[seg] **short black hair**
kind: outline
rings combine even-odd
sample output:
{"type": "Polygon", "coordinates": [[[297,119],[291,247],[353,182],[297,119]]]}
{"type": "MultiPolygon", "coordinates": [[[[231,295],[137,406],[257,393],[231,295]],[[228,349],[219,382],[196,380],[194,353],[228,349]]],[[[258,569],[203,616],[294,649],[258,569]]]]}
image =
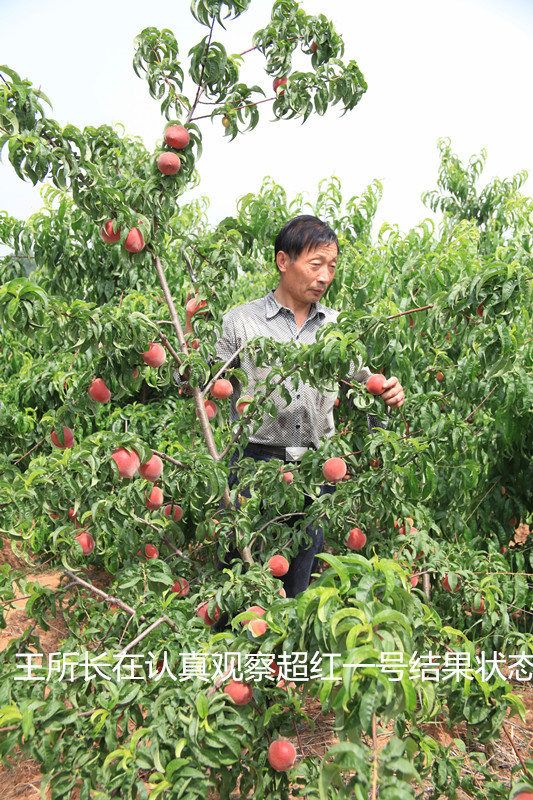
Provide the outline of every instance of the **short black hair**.
{"type": "Polygon", "coordinates": [[[325,222],[312,215],[300,215],[288,221],[279,232],[275,240],[275,257],[279,251],[286,252],[292,262],[303,252],[311,248],[315,248],[323,244],[335,243],[338,251],[339,247],[337,235],[325,222]]]}

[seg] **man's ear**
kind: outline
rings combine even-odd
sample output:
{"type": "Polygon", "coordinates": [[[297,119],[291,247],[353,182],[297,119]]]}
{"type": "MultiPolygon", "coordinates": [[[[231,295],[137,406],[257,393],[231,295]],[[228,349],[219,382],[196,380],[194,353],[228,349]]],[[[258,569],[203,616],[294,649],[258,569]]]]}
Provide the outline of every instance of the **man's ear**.
{"type": "Polygon", "coordinates": [[[287,253],[283,251],[279,251],[276,255],[276,263],[280,272],[285,272],[289,263],[290,263],[290,259],[287,253]]]}

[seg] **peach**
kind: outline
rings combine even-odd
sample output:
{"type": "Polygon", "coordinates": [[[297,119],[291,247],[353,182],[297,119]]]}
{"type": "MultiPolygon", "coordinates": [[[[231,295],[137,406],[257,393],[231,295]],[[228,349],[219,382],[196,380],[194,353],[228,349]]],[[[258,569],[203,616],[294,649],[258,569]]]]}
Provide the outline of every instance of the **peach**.
{"type": "Polygon", "coordinates": [[[121,234],[121,229],[115,232],[113,228],[113,220],[109,220],[105,222],[105,223],[100,232],[101,236],[105,243],[115,243],[120,240],[121,234]]]}
{"type": "Polygon", "coordinates": [[[69,428],[65,426],[62,426],[63,436],[64,440],[64,444],[60,444],[59,437],[54,429],[50,434],[53,445],[61,449],[72,448],[74,445],[74,438],[73,431],[69,428]]]}
{"type": "Polygon", "coordinates": [[[250,702],[253,696],[253,685],[236,681],[232,679],[224,688],[223,692],[230,696],[235,704],[239,706],[244,705],[250,702]]]}
{"type": "Polygon", "coordinates": [[[177,593],[178,597],[186,597],[189,593],[189,585],[188,581],[184,578],[180,578],[176,578],[170,592],[177,593]]]}
{"type": "Polygon", "coordinates": [[[145,559],[143,560],[148,560],[158,558],[159,554],[158,548],[151,544],[141,545],[141,549],[137,551],[137,555],[145,559]]]}
{"type": "Polygon", "coordinates": [[[360,528],[356,527],[350,530],[348,537],[346,541],[346,545],[349,549],[354,550],[361,549],[366,544],[367,538],[364,532],[360,528]]]}
{"type": "Polygon", "coordinates": [[[366,388],[373,396],[381,395],[383,391],[383,386],[386,381],[385,375],[379,374],[374,374],[369,377],[366,383],[366,388]]]}
{"type": "Polygon", "coordinates": [[[275,577],[280,577],[284,575],[288,572],[289,568],[289,562],[284,556],[280,555],[274,555],[269,559],[268,564],[271,574],[275,577]]]}
{"type": "Polygon", "coordinates": [[[157,167],[162,174],[166,176],[174,175],[179,171],[181,164],[180,159],[177,154],[170,152],[163,152],[157,159],[157,167]]]}
{"type": "Polygon", "coordinates": [[[211,626],[219,619],[220,615],[220,609],[216,605],[214,614],[215,618],[214,620],[209,617],[207,610],[209,601],[203,601],[196,609],[196,615],[201,618],[206,625],[211,626]]]}
{"type": "Polygon", "coordinates": [[[253,401],[252,397],[248,395],[244,395],[237,401],[236,408],[237,412],[242,415],[246,410],[248,405],[253,401]]]}
{"type": "Polygon", "coordinates": [[[233,387],[230,381],[225,379],[220,379],[215,381],[212,387],[211,392],[212,396],[217,399],[225,399],[231,396],[233,392],[233,387]]]}
{"type": "Polygon", "coordinates": [[[94,378],[88,390],[88,393],[91,398],[97,402],[104,404],[108,403],[111,398],[111,393],[104,380],[100,378],[94,378]]]}
{"type": "Polygon", "coordinates": [[[150,342],[148,346],[148,350],[141,355],[143,360],[149,367],[160,367],[166,360],[166,352],[164,347],[159,344],[150,342]]]}
{"type": "Polygon", "coordinates": [[[85,530],[83,530],[75,537],[76,541],[81,545],[83,555],[88,555],[92,553],[95,547],[95,541],[93,537],[90,533],[85,530]]]}
{"type": "Polygon", "coordinates": [[[179,522],[183,515],[183,510],[179,505],[175,505],[169,504],[165,508],[163,513],[167,518],[171,516],[174,522],[179,522]]]}
{"type": "Polygon", "coordinates": [[[129,232],[126,238],[124,243],[125,249],[129,252],[133,253],[137,253],[143,250],[145,246],[144,238],[140,229],[133,227],[129,232]]]}
{"type": "Polygon", "coordinates": [[[131,479],[136,473],[140,465],[140,460],[135,450],[128,451],[126,448],[122,447],[116,450],[112,453],[111,457],[115,462],[118,468],[119,473],[119,477],[127,478],[131,479]]]}
{"type": "Polygon", "coordinates": [[[154,486],[151,491],[149,495],[145,492],[145,499],[146,507],[151,510],[156,510],[160,508],[163,504],[164,500],[162,491],[158,486],[154,486]]]}
{"type": "Polygon", "coordinates": [[[347,470],[346,464],[342,458],[334,457],[326,460],[323,466],[323,472],[325,479],[329,482],[335,482],[339,481],[345,477],[347,470]]]}
{"type": "Polygon", "coordinates": [[[171,125],[165,129],[164,140],[167,145],[176,149],[181,149],[187,146],[190,140],[190,136],[186,128],[180,125],[171,125]]]}
{"type": "Polygon", "coordinates": [[[163,462],[157,455],[153,455],[148,461],[140,465],[139,470],[140,476],[146,480],[153,482],[157,481],[161,476],[163,468],[163,462]]]}
{"type": "Polygon", "coordinates": [[[270,744],[268,752],[268,760],[271,767],[277,771],[287,771],[292,767],[296,759],[296,750],[294,746],[291,742],[285,740],[277,739],[270,744]]]}

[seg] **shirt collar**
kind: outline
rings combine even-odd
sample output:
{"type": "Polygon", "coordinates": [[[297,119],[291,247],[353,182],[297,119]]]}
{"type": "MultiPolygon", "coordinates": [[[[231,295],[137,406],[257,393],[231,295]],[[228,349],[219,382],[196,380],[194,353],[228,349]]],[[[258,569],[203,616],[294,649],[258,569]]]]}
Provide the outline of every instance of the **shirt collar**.
{"type": "MultiPolygon", "coordinates": [[[[266,318],[270,319],[277,315],[280,311],[286,307],[279,303],[274,294],[272,289],[265,297],[265,306],[266,318]]],[[[326,317],[325,307],[319,302],[315,302],[311,304],[309,315],[308,315],[307,319],[313,319],[314,317],[319,315],[323,317],[326,317]]]]}

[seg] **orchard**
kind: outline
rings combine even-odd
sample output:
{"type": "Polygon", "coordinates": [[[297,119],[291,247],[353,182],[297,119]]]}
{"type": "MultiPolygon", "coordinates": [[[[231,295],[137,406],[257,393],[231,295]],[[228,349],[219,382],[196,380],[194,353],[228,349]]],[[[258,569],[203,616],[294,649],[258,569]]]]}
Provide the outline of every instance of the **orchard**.
{"type": "Polygon", "coordinates": [[[426,786],[429,798],[529,798],[533,790],[533,758],[519,751],[512,771],[495,777],[480,751],[461,772],[466,741],[485,753],[526,716],[521,691],[533,681],[533,364],[533,201],[519,193],[525,174],[479,186],[486,154],[461,163],[448,140],[441,140],[437,187],[425,195],[429,218],[406,233],[385,225],[376,236],[371,227],[383,189],[376,180],[358,197],[344,197],[339,179],[323,180],[311,212],[329,223],[340,239],[339,265],[324,302],[341,313],[321,328],[314,344],[295,345],[258,336],[244,343],[241,354],[261,368],[265,379],[250,392],[244,368],[215,354],[225,312],[273,289],[274,236],[289,217],[310,211],[268,178],[217,225],[209,224],[201,203],[186,200],[201,167],[202,133],[213,122],[238,150],[240,134],[255,130],[265,112],[281,121],[335,110],[354,114],[368,86],[356,62],[345,58],[342,38],[323,15],[310,16],[293,0],[276,0],[270,22],[249,43],[263,60],[264,85],[246,85],[245,66],[224,49],[224,29],[250,5],[238,0],[194,0],[191,10],[203,37],[184,59],[170,29],[145,28],[136,39],[133,65],[161,115],[161,136],[152,149],[111,127],[62,127],[52,116],[44,88],[1,66],[0,144],[4,165],[35,185],[46,181],[45,208],[28,222],[0,215],[0,242],[10,250],[0,261],[0,476],[3,540],[29,568],[0,568],[2,623],[17,594],[26,596],[29,627],[1,651],[0,755],[13,765],[23,753],[41,765],[43,797],[87,800],[232,797],[411,800],[426,786]],[[336,434],[292,463],[241,457],[249,437],[301,381],[334,398],[336,434]],[[310,587],[295,598],[285,597],[284,580],[312,525],[322,527],[326,543],[310,587]],[[335,742],[319,758],[301,745],[311,701],[334,719],[335,742]],[[47,653],[38,636],[60,615],[69,629],[58,654],[47,653]],[[407,402],[388,414],[381,397],[386,377],[400,376],[407,402]],[[61,575],[55,590],[27,577],[41,565],[61,575]],[[450,748],[432,734],[435,721],[463,733],[450,748]],[[358,361],[369,369],[367,385],[352,377],[358,361]],[[307,71],[292,69],[295,50],[306,59],[307,71]],[[187,304],[194,333],[184,333],[187,304]]]}

